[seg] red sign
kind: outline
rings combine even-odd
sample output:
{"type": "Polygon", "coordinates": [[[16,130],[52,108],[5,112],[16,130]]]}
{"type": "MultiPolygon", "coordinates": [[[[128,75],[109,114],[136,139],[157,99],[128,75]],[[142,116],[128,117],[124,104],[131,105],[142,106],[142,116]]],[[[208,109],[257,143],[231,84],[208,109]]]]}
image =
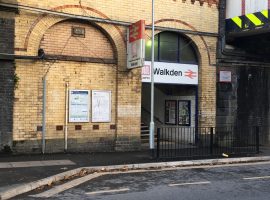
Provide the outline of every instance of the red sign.
{"type": "Polygon", "coordinates": [[[140,39],[144,39],[145,33],[145,21],[143,20],[141,20],[129,26],[129,42],[131,43],[135,41],[140,39]]]}
{"type": "Polygon", "coordinates": [[[141,71],[142,75],[150,75],[151,69],[150,65],[144,65],[146,66],[142,67],[142,73],[141,71]]]}

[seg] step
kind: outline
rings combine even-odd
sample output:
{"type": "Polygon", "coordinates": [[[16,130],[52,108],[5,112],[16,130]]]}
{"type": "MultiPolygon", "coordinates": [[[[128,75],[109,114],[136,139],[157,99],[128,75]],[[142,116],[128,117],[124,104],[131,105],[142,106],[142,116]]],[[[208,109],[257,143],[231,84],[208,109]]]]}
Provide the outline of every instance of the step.
{"type": "Polygon", "coordinates": [[[141,134],[149,133],[150,132],[149,128],[148,130],[141,130],[141,134]]]}
{"type": "Polygon", "coordinates": [[[147,129],[145,128],[149,129],[149,127],[144,125],[141,125],[141,129],[147,129]]]}
{"type": "MultiPolygon", "coordinates": [[[[149,143],[149,138],[147,139],[141,139],[141,143],[149,143]]],[[[154,141],[157,142],[157,139],[155,137],[154,141]]]]}
{"type": "MultiPolygon", "coordinates": [[[[148,138],[150,134],[148,133],[144,133],[146,134],[141,134],[141,137],[145,137],[148,136],[148,138]]],[[[154,135],[154,137],[157,137],[157,135],[154,135]]]]}
{"type": "Polygon", "coordinates": [[[149,140],[141,139],[141,143],[149,143],[149,140]]]}

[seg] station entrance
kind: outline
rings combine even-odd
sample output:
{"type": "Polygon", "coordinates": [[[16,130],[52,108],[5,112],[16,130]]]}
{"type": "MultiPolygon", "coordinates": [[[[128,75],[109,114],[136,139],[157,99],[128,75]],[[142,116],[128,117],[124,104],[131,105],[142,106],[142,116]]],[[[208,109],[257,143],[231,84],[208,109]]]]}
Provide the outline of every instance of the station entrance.
{"type": "MultiPolygon", "coordinates": [[[[198,110],[197,99],[197,86],[191,85],[164,84],[163,84],[155,84],[155,90],[154,117],[155,127],[183,127],[182,140],[190,144],[195,144],[195,131],[198,122],[197,117],[198,110]]],[[[151,96],[151,85],[148,83],[142,83],[142,97],[141,116],[142,128],[141,132],[142,138],[142,142],[148,143],[149,132],[148,129],[150,121],[150,114],[151,106],[150,102],[151,96]]]]}

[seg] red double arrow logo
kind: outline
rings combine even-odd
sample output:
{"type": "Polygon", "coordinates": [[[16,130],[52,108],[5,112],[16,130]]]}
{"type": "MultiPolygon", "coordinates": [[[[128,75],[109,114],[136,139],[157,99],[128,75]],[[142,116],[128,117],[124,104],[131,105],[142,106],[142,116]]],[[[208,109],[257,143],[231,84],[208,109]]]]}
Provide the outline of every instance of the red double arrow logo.
{"type": "Polygon", "coordinates": [[[185,76],[190,78],[191,79],[195,78],[196,76],[197,78],[197,72],[193,72],[192,70],[189,70],[185,72],[185,76]]]}

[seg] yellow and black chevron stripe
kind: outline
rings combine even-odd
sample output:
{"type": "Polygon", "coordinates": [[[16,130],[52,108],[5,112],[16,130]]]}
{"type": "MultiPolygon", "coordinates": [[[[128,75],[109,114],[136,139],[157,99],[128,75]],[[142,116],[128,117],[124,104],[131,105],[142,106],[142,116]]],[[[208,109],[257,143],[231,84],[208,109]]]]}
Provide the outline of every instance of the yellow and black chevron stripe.
{"type": "Polygon", "coordinates": [[[235,17],[234,18],[226,19],[226,30],[227,32],[238,31],[245,29],[254,29],[257,27],[263,26],[269,24],[269,10],[262,10],[264,11],[248,14],[244,15],[235,17]]]}

